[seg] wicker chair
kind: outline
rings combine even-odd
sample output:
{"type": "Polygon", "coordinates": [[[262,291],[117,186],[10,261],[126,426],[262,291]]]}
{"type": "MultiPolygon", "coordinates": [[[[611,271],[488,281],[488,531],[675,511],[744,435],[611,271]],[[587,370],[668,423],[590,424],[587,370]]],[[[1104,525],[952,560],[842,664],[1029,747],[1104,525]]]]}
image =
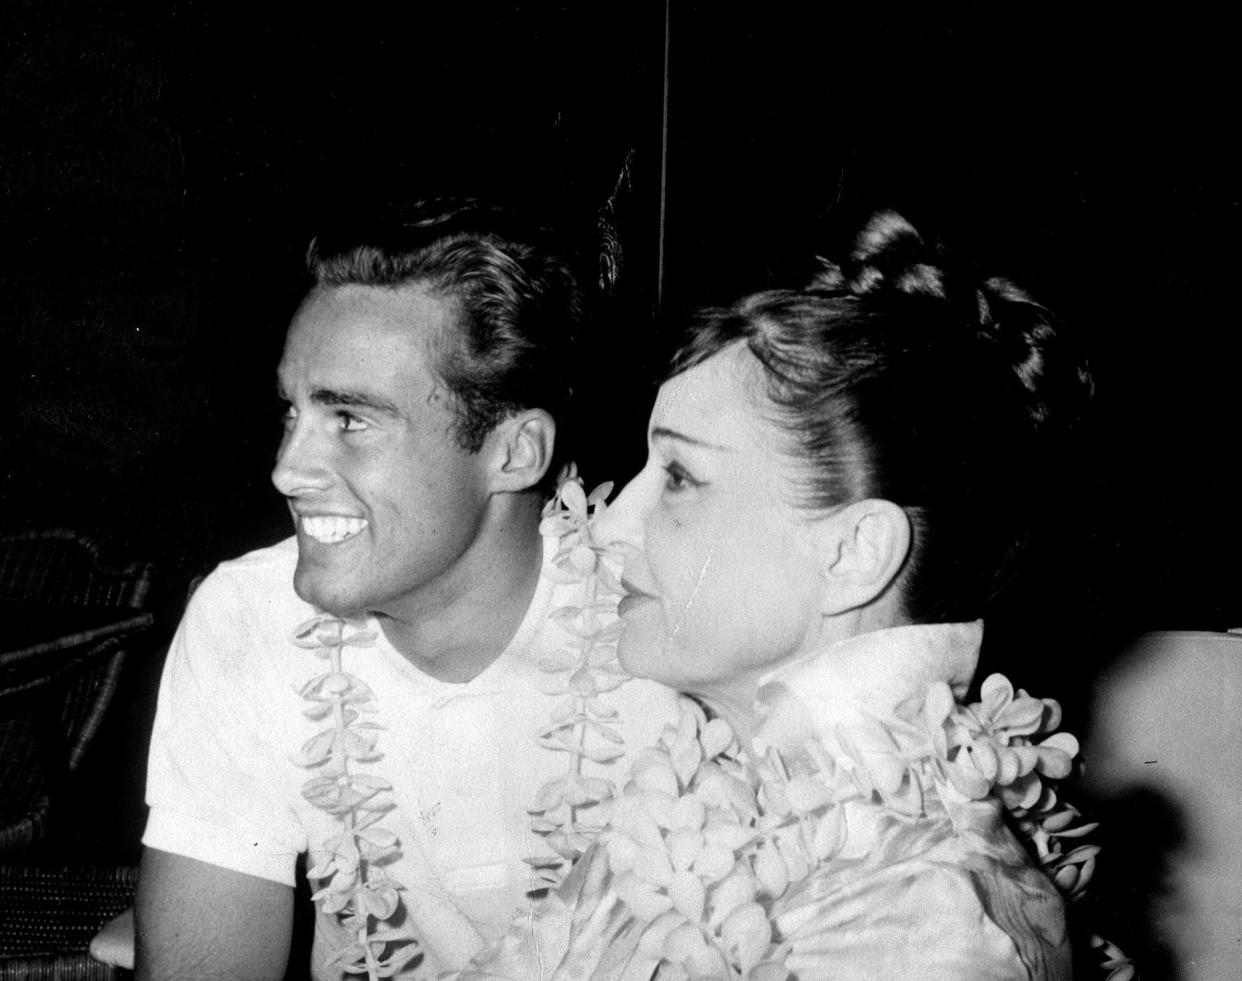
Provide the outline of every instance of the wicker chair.
{"type": "MultiPolygon", "coordinates": [[[[32,675],[28,666],[7,665],[0,660],[0,836],[0,854],[21,850],[42,836],[56,784],[79,766],[114,694],[125,657],[124,639],[119,638],[96,645],[74,660],[32,675]]],[[[25,532],[0,538],[0,601],[12,603],[30,602],[63,606],[110,606],[142,609],[150,587],[151,563],[140,562],[113,569],[102,564],[96,543],[74,531],[56,530],[25,532]]]]}
{"type": "Polygon", "coordinates": [[[120,970],[92,959],[86,952],[91,939],[102,923],[128,908],[133,900],[137,877],[137,869],[58,869],[31,867],[0,867],[0,981],[110,981],[127,976],[120,970]]]}
{"type": "MultiPolygon", "coordinates": [[[[57,869],[17,864],[29,847],[45,835],[48,816],[56,807],[59,792],[82,760],[114,695],[126,654],[124,637],[116,637],[77,649],[70,658],[48,658],[46,665],[0,661],[0,854],[11,864],[0,866],[0,981],[56,981],[122,977],[115,968],[95,962],[87,954],[87,944],[101,925],[133,903],[136,869],[57,869]]],[[[150,587],[151,563],[136,562],[117,569],[103,564],[94,541],[70,530],[33,531],[0,537],[0,603],[19,607],[23,602],[54,607],[78,606],[143,608],[150,587]]]]}

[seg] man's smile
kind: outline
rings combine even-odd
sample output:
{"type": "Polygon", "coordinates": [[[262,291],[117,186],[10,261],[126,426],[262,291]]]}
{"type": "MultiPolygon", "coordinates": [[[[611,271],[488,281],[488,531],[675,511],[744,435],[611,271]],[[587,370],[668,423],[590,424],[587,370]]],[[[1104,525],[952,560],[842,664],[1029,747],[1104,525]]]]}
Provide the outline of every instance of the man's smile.
{"type": "Polygon", "coordinates": [[[369,523],[366,519],[341,515],[303,515],[298,518],[298,526],[304,534],[322,544],[338,544],[356,536],[368,527],[369,523]]]}

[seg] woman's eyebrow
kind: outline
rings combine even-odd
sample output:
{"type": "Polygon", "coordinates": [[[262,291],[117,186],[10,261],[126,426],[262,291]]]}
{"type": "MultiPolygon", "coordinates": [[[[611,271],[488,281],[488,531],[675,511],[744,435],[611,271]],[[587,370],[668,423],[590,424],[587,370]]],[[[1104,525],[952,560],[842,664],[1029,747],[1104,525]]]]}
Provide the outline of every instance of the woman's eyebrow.
{"type": "Polygon", "coordinates": [[[729,452],[730,447],[696,438],[664,426],[656,426],[651,429],[651,439],[663,438],[677,440],[698,447],[729,452]]]}

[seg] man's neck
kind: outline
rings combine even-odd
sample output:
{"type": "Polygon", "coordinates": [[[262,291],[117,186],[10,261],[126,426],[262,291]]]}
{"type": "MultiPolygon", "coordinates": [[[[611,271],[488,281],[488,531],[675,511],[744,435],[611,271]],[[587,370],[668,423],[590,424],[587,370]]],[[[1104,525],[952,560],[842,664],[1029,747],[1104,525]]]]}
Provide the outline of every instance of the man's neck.
{"type": "Polygon", "coordinates": [[[455,581],[444,585],[415,608],[378,616],[385,635],[394,648],[422,672],[439,681],[455,683],[469,682],[492,664],[512,640],[524,618],[538,585],[543,560],[543,542],[538,532],[540,503],[533,495],[517,500],[504,516],[494,516],[464,559],[455,581]]]}

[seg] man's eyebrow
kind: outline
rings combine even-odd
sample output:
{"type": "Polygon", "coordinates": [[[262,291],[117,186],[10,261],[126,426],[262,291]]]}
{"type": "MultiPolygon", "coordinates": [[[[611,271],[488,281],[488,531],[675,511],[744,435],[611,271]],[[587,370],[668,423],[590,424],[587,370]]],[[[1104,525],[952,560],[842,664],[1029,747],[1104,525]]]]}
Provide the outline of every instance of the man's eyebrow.
{"type": "Polygon", "coordinates": [[[312,403],[325,406],[337,406],[366,409],[395,417],[401,414],[399,406],[391,400],[370,392],[360,390],[317,388],[311,392],[310,399],[312,403]]]}
{"type": "Polygon", "coordinates": [[[727,451],[730,447],[696,438],[667,427],[657,426],[652,428],[651,435],[652,439],[661,438],[672,439],[702,448],[727,451]]]}

